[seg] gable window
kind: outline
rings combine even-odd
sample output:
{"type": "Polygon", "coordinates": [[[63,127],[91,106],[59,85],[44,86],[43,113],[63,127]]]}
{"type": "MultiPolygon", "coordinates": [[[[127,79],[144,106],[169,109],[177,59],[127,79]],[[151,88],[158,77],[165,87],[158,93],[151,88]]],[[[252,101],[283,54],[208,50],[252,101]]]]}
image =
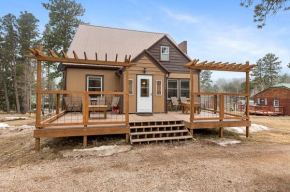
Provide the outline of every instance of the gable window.
{"type": "Polygon", "coordinates": [[[181,80],[180,83],[180,97],[185,97],[189,99],[190,97],[190,81],[188,80],[181,80]]]}
{"type": "MultiPolygon", "coordinates": [[[[89,91],[103,91],[103,77],[101,76],[87,76],[87,86],[86,90],[89,91]]],[[[102,96],[101,95],[93,94],[95,95],[90,95],[90,97],[95,98],[98,96],[102,96]]]]}
{"type": "Polygon", "coordinates": [[[166,96],[170,99],[172,97],[178,97],[178,81],[176,80],[168,80],[168,89],[167,87],[168,91],[168,96],[166,96]]]}
{"type": "Polygon", "coordinates": [[[162,61],[169,61],[169,47],[167,46],[161,46],[161,50],[160,59],[162,61]]]}

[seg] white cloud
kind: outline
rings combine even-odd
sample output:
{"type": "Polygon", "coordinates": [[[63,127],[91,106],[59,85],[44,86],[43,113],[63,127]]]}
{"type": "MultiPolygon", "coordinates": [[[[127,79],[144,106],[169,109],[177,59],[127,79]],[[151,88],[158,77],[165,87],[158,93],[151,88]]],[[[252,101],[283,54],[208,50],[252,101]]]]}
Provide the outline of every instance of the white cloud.
{"type": "Polygon", "coordinates": [[[168,9],[163,7],[163,8],[160,9],[168,15],[166,16],[168,16],[178,21],[182,21],[188,23],[195,23],[199,22],[199,19],[198,18],[191,15],[186,14],[182,13],[175,13],[168,9]]]}

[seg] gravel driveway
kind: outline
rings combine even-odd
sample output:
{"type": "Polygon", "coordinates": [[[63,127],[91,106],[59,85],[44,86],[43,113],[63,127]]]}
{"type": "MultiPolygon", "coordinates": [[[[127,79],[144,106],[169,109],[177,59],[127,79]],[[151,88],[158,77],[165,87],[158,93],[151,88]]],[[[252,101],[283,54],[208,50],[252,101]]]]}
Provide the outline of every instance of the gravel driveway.
{"type": "Polygon", "coordinates": [[[198,191],[290,191],[290,145],[257,143],[244,143],[231,146],[223,147],[210,143],[196,141],[173,145],[171,144],[148,145],[136,146],[130,151],[106,157],[98,157],[94,156],[78,158],[68,158],[56,160],[44,160],[40,162],[31,164],[26,164],[13,168],[2,168],[0,176],[0,191],[82,191],[198,191]]]}

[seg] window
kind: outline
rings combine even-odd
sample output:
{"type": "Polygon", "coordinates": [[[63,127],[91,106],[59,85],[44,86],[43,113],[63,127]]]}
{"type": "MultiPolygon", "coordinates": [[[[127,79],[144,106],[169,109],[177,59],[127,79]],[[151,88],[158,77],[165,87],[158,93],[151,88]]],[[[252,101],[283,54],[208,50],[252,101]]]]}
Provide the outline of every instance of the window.
{"type": "Polygon", "coordinates": [[[156,80],[156,96],[162,96],[162,80],[156,80]]]}
{"type": "Polygon", "coordinates": [[[141,97],[149,97],[149,79],[141,79],[141,85],[140,90],[141,88],[140,94],[141,92],[141,97]]]}
{"type": "Polygon", "coordinates": [[[180,97],[185,97],[189,99],[190,97],[190,81],[188,80],[180,80],[180,97]]]}
{"type": "Polygon", "coordinates": [[[274,107],[279,107],[279,100],[275,98],[274,101],[274,107]]]}
{"type": "MultiPolygon", "coordinates": [[[[102,87],[103,83],[102,83],[103,81],[103,77],[101,76],[87,76],[87,91],[103,91],[103,85],[102,87]]],[[[90,95],[90,97],[95,98],[98,96],[102,96],[100,95],[96,95],[97,94],[93,95],[90,95]]]]}
{"type": "Polygon", "coordinates": [[[134,95],[134,88],[133,83],[133,79],[129,79],[129,95],[134,95]]]}
{"type": "Polygon", "coordinates": [[[265,98],[262,98],[258,99],[258,104],[262,105],[266,105],[267,107],[267,99],[265,98]]]}
{"type": "Polygon", "coordinates": [[[169,61],[169,47],[167,46],[161,46],[161,50],[160,59],[162,61],[169,61]]]}
{"type": "Polygon", "coordinates": [[[172,97],[178,97],[178,80],[168,80],[168,89],[167,87],[168,91],[168,95],[167,93],[169,99],[172,97]]]}

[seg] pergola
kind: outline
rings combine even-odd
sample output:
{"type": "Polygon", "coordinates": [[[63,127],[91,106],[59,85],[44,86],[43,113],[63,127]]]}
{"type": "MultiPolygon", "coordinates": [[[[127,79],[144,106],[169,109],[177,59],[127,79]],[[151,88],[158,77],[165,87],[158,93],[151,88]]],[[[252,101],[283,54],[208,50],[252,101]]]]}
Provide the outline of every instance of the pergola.
{"type": "MultiPolygon", "coordinates": [[[[122,133],[126,134],[126,140],[129,141],[129,134],[130,130],[129,123],[129,67],[136,65],[136,63],[131,63],[131,55],[128,56],[126,55],[123,62],[118,61],[118,54],[116,54],[115,61],[107,61],[107,53],[105,56],[105,60],[99,60],[97,52],[95,54],[95,58],[93,59],[88,58],[86,52],[84,52],[84,59],[80,59],[75,51],[73,51],[74,58],[69,58],[67,54],[63,51],[61,51],[63,57],[59,56],[50,49],[49,50],[50,56],[42,52],[42,46],[39,45],[37,48],[29,48],[29,49],[33,55],[25,55],[25,57],[31,58],[37,60],[37,79],[36,96],[37,94],[36,103],[36,129],[34,133],[34,136],[36,140],[36,151],[39,151],[40,145],[40,138],[38,130],[44,127],[47,127],[53,125],[53,123],[48,124],[47,121],[41,121],[41,94],[57,94],[57,110],[56,115],[50,118],[49,120],[53,120],[56,119],[62,115],[59,111],[60,101],[60,94],[83,94],[84,96],[83,100],[84,106],[83,110],[87,110],[86,108],[88,104],[88,94],[84,91],[69,91],[63,90],[57,91],[45,90],[41,90],[41,62],[44,61],[50,62],[69,63],[74,63],[80,65],[86,65],[111,66],[120,66],[126,68],[125,77],[126,81],[123,92],[103,92],[89,92],[95,94],[113,94],[124,95],[124,106],[125,120],[123,123],[127,126],[122,129],[116,129],[114,133],[118,134],[122,133]]],[[[92,129],[87,129],[87,125],[94,125],[97,123],[88,122],[88,115],[84,114],[82,123],[69,123],[57,124],[63,126],[69,126],[74,124],[83,125],[84,128],[78,130],[74,128],[76,136],[80,136],[77,134],[83,134],[84,140],[84,145],[87,146],[87,136],[89,133],[89,131],[95,131],[92,129]]],[[[106,124],[116,124],[121,122],[109,122],[106,124]]]]}
{"type": "MultiPolygon", "coordinates": [[[[252,64],[251,66],[248,61],[244,64],[240,63],[218,62],[213,61],[211,62],[206,61],[200,62],[199,63],[199,59],[194,59],[183,66],[190,70],[190,82],[191,80],[190,89],[191,97],[190,101],[190,105],[192,109],[194,108],[195,96],[196,95],[204,95],[209,94],[214,95],[215,104],[214,105],[214,112],[218,111],[217,110],[217,97],[219,94],[220,98],[220,105],[219,116],[218,120],[221,122],[225,119],[224,114],[224,96],[226,95],[230,95],[243,96],[247,97],[246,106],[246,120],[249,121],[249,100],[250,96],[249,83],[249,72],[252,71],[255,66],[257,65],[252,64]],[[241,72],[245,72],[246,74],[246,94],[240,93],[205,93],[197,92],[199,93],[194,93],[193,74],[193,70],[211,70],[220,71],[241,72]]],[[[194,128],[194,125],[192,125],[195,120],[212,120],[216,118],[209,119],[211,118],[203,118],[195,119],[194,116],[194,110],[190,110],[190,128],[194,128]]],[[[222,136],[223,127],[222,126],[227,124],[224,124],[220,123],[220,135],[222,136]]],[[[249,127],[247,124],[246,129],[246,136],[250,135],[249,134],[249,127]]],[[[198,124],[197,123],[197,127],[201,127],[204,125],[198,124]]],[[[239,117],[240,119],[244,119],[243,117],[239,117]]],[[[214,127],[218,125],[213,124],[214,127]]],[[[193,135],[193,129],[191,129],[192,133],[193,135]]],[[[234,117],[232,119],[236,118],[238,117],[234,117]]]]}

